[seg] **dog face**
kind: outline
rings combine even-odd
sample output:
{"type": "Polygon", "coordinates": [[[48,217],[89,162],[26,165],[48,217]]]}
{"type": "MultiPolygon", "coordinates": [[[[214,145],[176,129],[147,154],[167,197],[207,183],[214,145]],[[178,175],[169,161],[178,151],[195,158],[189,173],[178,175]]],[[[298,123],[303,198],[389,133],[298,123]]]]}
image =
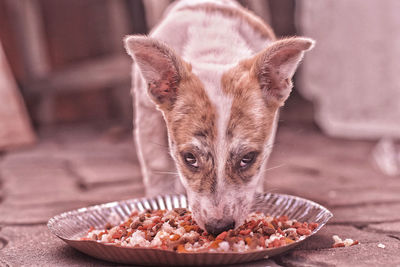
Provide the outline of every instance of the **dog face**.
{"type": "Polygon", "coordinates": [[[274,42],[264,50],[251,58],[245,59],[234,65],[196,64],[196,62],[187,63],[170,48],[164,44],[151,38],[131,36],[125,39],[126,49],[139,67],[148,85],[148,94],[163,114],[167,125],[171,155],[174,159],[182,182],[186,189],[195,220],[203,228],[209,232],[215,234],[242,224],[244,219],[250,211],[257,185],[263,174],[262,170],[271,151],[275,127],[277,112],[289,95],[292,87],[291,79],[305,51],[312,47],[314,41],[304,38],[290,38],[274,42]]]}

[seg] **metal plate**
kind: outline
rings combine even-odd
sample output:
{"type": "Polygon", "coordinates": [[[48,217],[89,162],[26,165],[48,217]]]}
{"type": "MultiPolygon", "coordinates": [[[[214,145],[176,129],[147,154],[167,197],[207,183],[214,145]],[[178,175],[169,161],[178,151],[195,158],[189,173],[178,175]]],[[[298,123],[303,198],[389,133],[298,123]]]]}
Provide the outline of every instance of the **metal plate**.
{"type": "Polygon", "coordinates": [[[257,210],[273,216],[287,215],[291,219],[295,219],[301,222],[316,222],[320,225],[306,239],[281,247],[241,253],[235,252],[220,252],[216,253],[206,252],[180,253],[152,248],[140,248],[120,247],[113,245],[100,243],[95,241],[78,240],[78,238],[84,236],[90,227],[103,228],[112,216],[121,222],[130,215],[133,210],[158,209],[188,208],[187,196],[181,195],[171,195],[137,199],[115,202],[83,208],[63,213],[50,219],[47,225],[51,232],[78,250],[99,259],[113,262],[144,265],[166,265],[183,266],[231,264],[242,263],[267,258],[288,251],[319,231],[333,215],[328,209],[312,201],[290,195],[267,193],[257,196],[257,210]]]}

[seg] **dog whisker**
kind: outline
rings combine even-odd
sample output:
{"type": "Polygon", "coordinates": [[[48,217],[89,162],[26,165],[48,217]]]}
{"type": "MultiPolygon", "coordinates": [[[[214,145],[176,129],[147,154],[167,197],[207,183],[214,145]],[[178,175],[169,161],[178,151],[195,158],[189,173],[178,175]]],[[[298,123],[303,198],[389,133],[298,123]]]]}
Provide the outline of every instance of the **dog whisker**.
{"type": "Polygon", "coordinates": [[[282,163],[282,164],[271,167],[264,170],[264,171],[268,171],[278,168],[282,167],[288,164],[284,163],[282,163]]]}
{"type": "Polygon", "coordinates": [[[288,164],[284,163],[282,163],[282,164],[271,167],[263,170],[260,174],[260,175],[264,175],[267,171],[271,171],[271,170],[279,168],[284,166],[288,164]]]}

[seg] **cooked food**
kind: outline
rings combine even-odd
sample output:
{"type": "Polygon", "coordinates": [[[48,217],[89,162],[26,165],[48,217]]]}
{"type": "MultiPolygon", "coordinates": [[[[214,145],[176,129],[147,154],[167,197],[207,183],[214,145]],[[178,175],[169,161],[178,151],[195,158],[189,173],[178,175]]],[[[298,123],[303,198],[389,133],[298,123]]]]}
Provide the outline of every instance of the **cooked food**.
{"type": "Polygon", "coordinates": [[[332,237],[334,241],[334,244],[332,246],[333,248],[342,247],[346,247],[353,246],[359,244],[359,241],[351,239],[347,238],[349,239],[342,240],[338,235],[333,235],[332,237]]]}
{"type": "Polygon", "coordinates": [[[104,229],[96,229],[92,227],[81,240],[91,240],[103,243],[126,247],[132,247],[153,248],[183,252],[244,252],[254,250],[261,250],[267,248],[273,248],[287,245],[304,238],[312,233],[312,231],[318,227],[318,223],[299,222],[295,220],[291,220],[286,216],[274,217],[265,215],[259,212],[255,212],[251,213],[242,225],[236,229],[232,229],[223,232],[216,236],[211,235],[199,227],[194,220],[190,211],[182,208],[171,210],[147,210],[142,212],[134,211],[125,221],[118,225],[105,224],[104,229]]]}

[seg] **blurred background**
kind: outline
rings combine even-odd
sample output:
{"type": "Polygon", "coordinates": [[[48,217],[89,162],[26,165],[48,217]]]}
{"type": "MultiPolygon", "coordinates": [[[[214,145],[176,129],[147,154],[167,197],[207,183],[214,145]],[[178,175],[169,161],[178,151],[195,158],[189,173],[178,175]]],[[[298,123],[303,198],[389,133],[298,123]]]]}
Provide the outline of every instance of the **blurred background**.
{"type": "MultiPolygon", "coordinates": [[[[42,127],[68,123],[101,123],[126,128],[132,127],[132,100],[130,96],[130,68],[131,60],[126,54],[123,48],[122,39],[127,34],[146,34],[160,19],[164,10],[172,1],[166,0],[113,0],[56,0],[0,0],[0,39],[5,57],[1,58],[11,70],[6,72],[12,84],[16,82],[15,88],[25,101],[27,113],[23,107],[19,108],[19,116],[25,117],[24,122],[30,121],[36,131],[42,127]]],[[[294,25],[294,0],[276,1],[239,1],[245,6],[253,10],[271,24],[278,35],[293,35],[296,31],[294,25]]],[[[17,138],[8,125],[16,118],[17,113],[7,118],[1,114],[2,123],[0,139],[11,136],[17,138]],[[13,134],[3,133],[7,130],[13,134]]],[[[0,141],[0,148],[8,145],[4,141],[0,141]]],[[[2,105],[11,103],[3,98],[2,105]]],[[[19,107],[23,102],[18,102],[19,107]]]]}
{"type": "MultiPolygon", "coordinates": [[[[0,0],[0,262],[9,266],[31,265],[44,266],[101,265],[106,264],[70,249],[49,233],[46,224],[49,218],[61,212],[94,204],[144,196],[144,187],[132,137],[133,122],[132,99],[130,92],[131,59],[123,49],[122,38],[128,34],[146,34],[161,19],[163,11],[173,0],[0,0]]],[[[335,215],[327,226],[310,242],[292,253],[278,258],[276,262],[285,266],[319,266],[322,262],[332,266],[360,266],[360,258],[373,265],[391,266],[398,253],[400,234],[400,212],[393,212],[400,209],[400,79],[398,74],[400,53],[400,0],[238,0],[241,4],[254,12],[271,25],[278,37],[302,35],[316,39],[316,47],[306,55],[295,76],[293,92],[281,111],[279,126],[264,185],[267,192],[284,193],[308,198],[328,207],[335,215]],[[333,234],[358,239],[362,245],[354,247],[355,255],[340,249],[331,249],[333,234]],[[375,245],[378,241],[388,245],[385,251],[375,245]]]]}

